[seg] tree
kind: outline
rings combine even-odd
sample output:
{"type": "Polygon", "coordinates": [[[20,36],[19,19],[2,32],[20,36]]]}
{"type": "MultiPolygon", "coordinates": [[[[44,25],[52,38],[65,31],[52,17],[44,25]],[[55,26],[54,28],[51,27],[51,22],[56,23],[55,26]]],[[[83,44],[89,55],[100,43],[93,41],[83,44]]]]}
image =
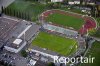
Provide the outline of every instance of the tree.
{"type": "Polygon", "coordinates": [[[100,5],[97,5],[96,7],[97,9],[98,15],[100,18],[100,5]]]}
{"type": "Polygon", "coordinates": [[[98,37],[99,39],[100,35],[100,28],[98,28],[94,34],[91,36],[98,37]]]}
{"type": "Polygon", "coordinates": [[[3,14],[4,12],[4,7],[2,5],[1,10],[3,14]]]}
{"type": "Polygon", "coordinates": [[[82,5],[84,0],[80,0],[80,5],[82,5]]]}
{"type": "Polygon", "coordinates": [[[52,62],[51,62],[47,64],[49,65],[47,66],[54,66],[56,65],[52,62]]]}
{"type": "Polygon", "coordinates": [[[69,0],[65,0],[62,2],[68,4],[69,0]]]}
{"type": "Polygon", "coordinates": [[[92,29],[88,31],[89,33],[89,35],[94,35],[95,34],[97,30],[93,28],[94,29],[92,29]]]}
{"type": "Polygon", "coordinates": [[[23,57],[27,57],[28,54],[27,53],[24,49],[23,51],[22,49],[21,54],[23,57]]]}
{"type": "Polygon", "coordinates": [[[53,8],[53,3],[49,3],[46,5],[47,9],[49,9],[53,8]]]}

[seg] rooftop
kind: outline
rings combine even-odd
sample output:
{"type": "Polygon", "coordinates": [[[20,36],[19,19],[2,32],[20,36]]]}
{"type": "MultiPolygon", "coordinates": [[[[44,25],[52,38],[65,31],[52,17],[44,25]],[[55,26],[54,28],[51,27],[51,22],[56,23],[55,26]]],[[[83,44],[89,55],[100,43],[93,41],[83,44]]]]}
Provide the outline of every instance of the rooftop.
{"type": "Polygon", "coordinates": [[[15,39],[13,43],[14,44],[18,45],[21,44],[22,40],[20,39],[15,39]]]}

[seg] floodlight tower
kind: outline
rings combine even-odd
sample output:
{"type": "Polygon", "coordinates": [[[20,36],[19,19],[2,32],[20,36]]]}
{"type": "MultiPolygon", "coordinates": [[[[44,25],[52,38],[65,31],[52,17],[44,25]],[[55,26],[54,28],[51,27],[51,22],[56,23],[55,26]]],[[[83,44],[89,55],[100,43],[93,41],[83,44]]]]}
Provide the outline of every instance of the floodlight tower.
{"type": "Polygon", "coordinates": [[[26,36],[25,38],[26,33],[24,31],[24,43],[25,41],[25,40],[26,36]]]}
{"type": "Polygon", "coordinates": [[[42,13],[41,17],[42,23],[42,25],[44,21],[44,17],[45,17],[43,13],[42,13]]]}
{"type": "Polygon", "coordinates": [[[84,34],[84,28],[85,30],[84,25],[82,25],[83,29],[82,30],[82,34],[84,34]]]}
{"type": "Polygon", "coordinates": [[[87,30],[87,37],[89,35],[88,28],[87,30]]]}

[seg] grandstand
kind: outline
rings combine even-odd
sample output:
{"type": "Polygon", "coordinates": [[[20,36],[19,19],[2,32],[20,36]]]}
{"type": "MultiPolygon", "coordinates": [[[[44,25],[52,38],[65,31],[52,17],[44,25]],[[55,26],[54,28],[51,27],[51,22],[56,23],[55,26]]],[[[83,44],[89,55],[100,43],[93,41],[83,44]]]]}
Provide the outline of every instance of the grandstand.
{"type": "Polygon", "coordinates": [[[60,34],[70,35],[77,36],[78,34],[78,32],[73,30],[66,29],[58,26],[56,26],[49,24],[45,24],[43,25],[44,29],[46,29],[52,32],[54,31],[55,32],[62,33],[60,34]]]}

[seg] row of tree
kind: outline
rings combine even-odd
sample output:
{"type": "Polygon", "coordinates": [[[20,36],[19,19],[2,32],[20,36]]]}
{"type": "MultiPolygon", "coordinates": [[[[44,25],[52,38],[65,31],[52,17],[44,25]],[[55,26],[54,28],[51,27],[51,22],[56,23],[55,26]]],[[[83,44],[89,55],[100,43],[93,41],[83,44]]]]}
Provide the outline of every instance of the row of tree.
{"type": "Polygon", "coordinates": [[[4,14],[12,16],[23,19],[31,21],[32,19],[31,20],[32,17],[30,13],[28,12],[22,11],[18,11],[14,9],[2,7],[2,15],[4,12],[4,14]]]}

